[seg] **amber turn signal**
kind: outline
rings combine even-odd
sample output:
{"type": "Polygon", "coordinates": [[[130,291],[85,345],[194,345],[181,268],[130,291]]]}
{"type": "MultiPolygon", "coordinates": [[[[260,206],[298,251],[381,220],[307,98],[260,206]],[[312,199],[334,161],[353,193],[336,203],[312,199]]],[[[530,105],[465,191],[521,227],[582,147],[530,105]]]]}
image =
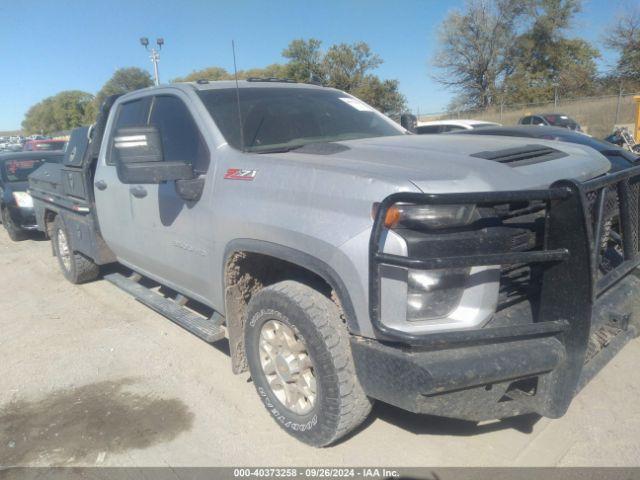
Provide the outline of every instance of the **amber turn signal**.
{"type": "MultiPolygon", "coordinates": [[[[385,216],[384,223],[385,227],[392,228],[396,226],[399,222],[401,217],[401,213],[398,207],[394,205],[387,209],[385,216]]],[[[371,213],[372,219],[376,220],[375,219],[380,205],[381,204],[377,202],[373,204],[371,213]]]]}

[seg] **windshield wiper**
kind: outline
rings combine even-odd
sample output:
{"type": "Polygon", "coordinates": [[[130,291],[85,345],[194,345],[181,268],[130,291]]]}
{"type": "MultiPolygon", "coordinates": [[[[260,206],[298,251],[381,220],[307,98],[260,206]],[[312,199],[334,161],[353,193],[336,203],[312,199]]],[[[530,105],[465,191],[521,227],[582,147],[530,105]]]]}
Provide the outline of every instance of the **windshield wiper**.
{"type": "Polygon", "coordinates": [[[299,149],[305,146],[307,144],[303,144],[301,145],[277,147],[276,147],[269,149],[253,150],[247,150],[251,153],[265,154],[274,153],[283,153],[299,149]]]}

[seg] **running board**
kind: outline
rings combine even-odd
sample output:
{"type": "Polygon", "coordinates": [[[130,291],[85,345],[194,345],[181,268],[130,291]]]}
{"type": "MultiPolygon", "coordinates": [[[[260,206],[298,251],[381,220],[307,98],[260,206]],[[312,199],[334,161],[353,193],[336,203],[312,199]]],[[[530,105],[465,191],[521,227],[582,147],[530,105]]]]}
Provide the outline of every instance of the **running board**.
{"type": "Polygon", "coordinates": [[[210,320],[195,313],[183,306],[185,304],[180,297],[177,302],[163,296],[145,287],[139,283],[140,277],[127,277],[118,273],[112,273],[104,276],[105,279],[131,295],[137,300],[207,342],[213,343],[225,337],[225,332],[222,326],[223,317],[215,311],[210,320]]]}

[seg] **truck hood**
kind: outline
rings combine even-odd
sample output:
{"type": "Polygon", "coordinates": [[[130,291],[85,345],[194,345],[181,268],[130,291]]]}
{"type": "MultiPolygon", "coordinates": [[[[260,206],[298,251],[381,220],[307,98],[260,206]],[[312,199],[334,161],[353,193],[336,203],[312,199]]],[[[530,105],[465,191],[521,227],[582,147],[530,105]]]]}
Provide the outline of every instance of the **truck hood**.
{"type": "Polygon", "coordinates": [[[285,153],[275,154],[278,158],[317,164],[319,168],[346,170],[357,175],[411,182],[421,190],[430,193],[513,190],[531,188],[545,188],[555,181],[561,179],[574,179],[583,181],[604,174],[610,170],[611,164],[605,157],[591,148],[571,143],[524,138],[496,136],[447,135],[406,135],[382,137],[310,145],[285,153]],[[542,150],[551,148],[556,152],[522,161],[504,161],[504,156],[523,147],[542,150]]]}

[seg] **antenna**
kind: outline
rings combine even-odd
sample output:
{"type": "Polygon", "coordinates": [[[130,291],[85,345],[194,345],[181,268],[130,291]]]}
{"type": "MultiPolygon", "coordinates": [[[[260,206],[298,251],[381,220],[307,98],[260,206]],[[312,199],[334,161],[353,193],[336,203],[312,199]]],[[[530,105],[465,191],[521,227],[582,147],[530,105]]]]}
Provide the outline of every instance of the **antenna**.
{"type": "Polygon", "coordinates": [[[233,39],[232,42],[232,47],[234,68],[234,72],[236,88],[236,96],[237,104],[238,116],[240,131],[241,150],[244,152],[245,151],[244,132],[242,117],[241,107],[240,102],[240,92],[238,82],[238,78],[236,62],[235,44],[233,39]]]}

